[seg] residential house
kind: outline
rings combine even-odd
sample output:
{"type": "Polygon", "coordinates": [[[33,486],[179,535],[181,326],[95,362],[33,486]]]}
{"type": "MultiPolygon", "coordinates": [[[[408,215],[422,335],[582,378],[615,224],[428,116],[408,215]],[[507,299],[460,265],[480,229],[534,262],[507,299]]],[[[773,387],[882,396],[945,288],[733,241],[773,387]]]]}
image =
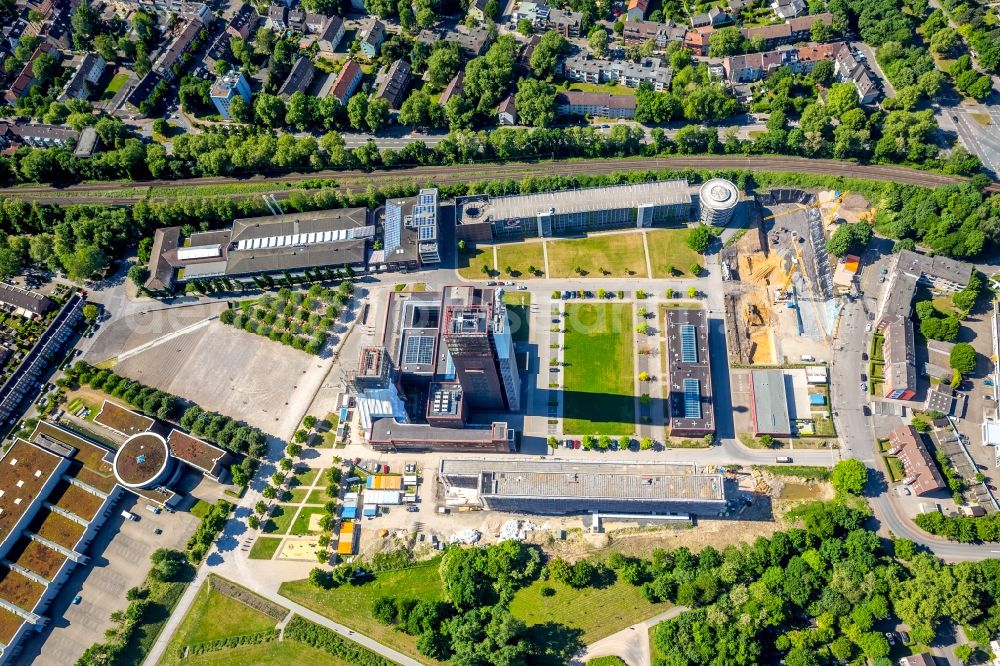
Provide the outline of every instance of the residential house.
{"type": "Polygon", "coordinates": [[[254,6],[247,3],[243,3],[228,23],[225,29],[226,33],[233,37],[237,37],[245,40],[250,38],[254,35],[259,19],[258,13],[254,6]]]}
{"type": "Polygon", "coordinates": [[[221,117],[226,120],[231,119],[230,106],[233,99],[237,96],[242,97],[244,101],[249,103],[252,93],[248,82],[241,72],[231,70],[225,75],[218,78],[212,87],[210,96],[221,117]]]}
{"type": "Polygon", "coordinates": [[[727,80],[731,83],[736,84],[753,82],[765,78],[779,68],[793,63],[797,52],[789,47],[785,49],[725,57],[723,61],[723,68],[727,80]]]}
{"type": "Polygon", "coordinates": [[[569,115],[629,119],[634,117],[636,108],[636,98],[631,95],[612,95],[614,94],[574,91],[565,91],[556,95],[556,110],[558,115],[564,116],[569,115]]]}
{"type": "Polygon", "coordinates": [[[638,63],[625,60],[615,60],[599,59],[583,53],[564,59],[563,64],[563,75],[571,80],[592,83],[618,83],[635,89],[642,83],[648,83],[657,91],[668,90],[672,76],[672,70],[661,58],[655,57],[644,58],[638,63]]]}
{"type": "Polygon", "coordinates": [[[709,44],[711,36],[715,29],[709,26],[687,31],[684,38],[684,45],[695,55],[704,56],[708,56],[709,44]]]}
{"type": "Polygon", "coordinates": [[[59,147],[77,139],[78,133],[67,126],[59,126],[43,124],[22,124],[0,123],[0,147],[18,147],[22,146],[43,147],[59,147]]]}
{"type": "Polygon", "coordinates": [[[467,14],[472,17],[477,21],[481,23],[485,22],[487,18],[495,18],[493,17],[488,17],[486,11],[489,0],[472,0],[469,5],[467,14]]]}
{"type": "Polygon", "coordinates": [[[164,81],[172,81],[178,73],[184,57],[188,54],[189,48],[206,25],[201,20],[192,19],[184,23],[180,31],[167,48],[157,59],[153,66],[153,70],[160,74],[164,81]]]}
{"type": "Polygon", "coordinates": [[[548,4],[522,1],[515,5],[511,21],[515,23],[523,19],[528,19],[539,32],[554,30],[560,33],[566,38],[579,37],[582,20],[582,13],[558,9],[552,9],[548,4]]]}
{"type": "Polygon", "coordinates": [[[319,34],[317,43],[320,54],[326,56],[332,56],[335,52],[341,41],[345,33],[345,25],[343,20],[338,16],[333,16],[328,19],[319,34]]]}
{"type": "Polygon", "coordinates": [[[921,434],[912,426],[900,426],[890,432],[889,437],[890,454],[897,456],[903,464],[905,476],[904,481],[915,495],[922,496],[945,488],[946,484],[934,460],[923,441],[921,434]]]}
{"type": "Polygon", "coordinates": [[[497,111],[498,117],[498,123],[502,126],[509,126],[516,125],[517,121],[517,115],[514,94],[509,94],[500,104],[497,111]]]}
{"type": "Polygon", "coordinates": [[[141,113],[140,109],[141,105],[149,96],[162,79],[161,75],[155,71],[150,71],[139,81],[125,97],[122,103],[122,108],[133,113],[141,113]]]}
{"type": "Polygon", "coordinates": [[[36,83],[33,73],[33,66],[35,61],[43,54],[47,54],[59,60],[60,56],[59,51],[51,44],[47,41],[43,41],[34,51],[13,81],[4,96],[5,100],[12,105],[19,99],[25,95],[36,83]]]}
{"type": "Polygon", "coordinates": [[[316,69],[311,60],[305,56],[300,56],[293,65],[291,70],[279,90],[277,94],[287,101],[295,92],[307,92],[315,76],[316,69]]]}
{"type": "Polygon", "coordinates": [[[74,57],[68,65],[75,70],[57,99],[61,102],[65,102],[71,99],[85,99],[91,94],[91,87],[97,85],[106,68],[106,61],[99,55],[95,53],[88,53],[74,57]]]}
{"type": "Polygon", "coordinates": [[[854,84],[861,104],[873,104],[881,98],[881,90],[874,76],[865,62],[856,57],[849,46],[845,43],[840,45],[834,60],[834,71],[838,82],[850,82],[854,84]]]}
{"type": "Polygon", "coordinates": [[[460,69],[442,93],[439,99],[439,103],[442,107],[446,105],[451,98],[456,97],[461,97],[464,92],[464,69],[460,69]]]}
{"type": "Polygon", "coordinates": [[[629,0],[627,7],[626,14],[629,21],[640,21],[644,20],[649,8],[649,0],[629,0]]]}
{"type": "Polygon", "coordinates": [[[338,74],[329,95],[334,97],[339,101],[341,105],[346,105],[350,98],[355,92],[363,77],[363,73],[359,64],[353,60],[347,60],[338,74]]]}
{"type": "Polygon", "coordinates": [[[305,19],[305,31],[311,34],[318,34],[322,33],[329,19],[321,14],[313,12],[307,12],[305,19]]]}
{"type": "Polygon", "coordinates": [[[305,27],[305,21],[306,15],[303,9],[296,7],[288,11],[286,21],[289,29],[298,32],[303,32],[305,27]]]}
{"type": "Polygon", "coordinates": [[[807,7],[805,0],[772,0],[770,6],[778,17],[783,20],[794,18],[806,13],[807,7]]]}
{"type": "Polygon", "coordinates": [[[916,381],[914,334],[912,321],[907,317],[899,316],[885,326],[883,350],[884,362],[883,377],[883,393],[886,398],[902,400],[909,400],[915,395],[916,381]]]}
{"type": "Polygon", "coordinates": [[[267,21],[271,28],[282,31],[288,28],[287,18],[288,12],[287,6],[275,3],[270,5],[268,13],[268,17],[267,21]]]}
{"type": "Polygon", "coordinates": [[[625,45],[640,45],[651,40],[655,43],[657,49],[664,49],[671,42],[684,40],[687,28],[671,22],[663,23],[658,23],[650,21],[629,21],[624,24],[622,37],[625,45]]]}
{"type": "Polygon", "coordinates": [[[829,12],[819,14],[795,17],[781,24],[768,25],[751,28],[742,28],[741,33],[745,39],[763,41],[765,48],[774,48],[779,45],[809,40],[811,33],[811,28],[817,20],[827,25],[832,25],[833,17],[829,12]]]}
{"type": "Polygon", "coordinates": [[[359,47],[362,54],[369,58],[374,58],[378,56],[380,48],[385,38],[386,25],[375,18],[362,32],[359,42],[359,47]]]}
{"type": "Polygon", "coordinates": [[[481,25],[471,28],[460,24],[455,29],[441,30],[424,29],[417,35],[417,41],[431,46],[443,41],[453,42],[457,44],[462,55],[466,60],[485,54],[492,40],[493,33],[487,26],[481,25]]]}
{"type": "Polygon", "coordinates": [[[691,16],[692,28],[710,27],[715,28],[728,24],[732,22],[732,17],[723,10],[718,7],[712,7],[707,13],[701,14],[696,14],[691,16]]]}
{"type": "Polygon", "coordinates": [[[376,97],[384,99],[392,110],[399,110],[406,97],[411,79],[411,65],[406,61],[401,59],[394,62],[387,70],[377,86],[376,97]]]}

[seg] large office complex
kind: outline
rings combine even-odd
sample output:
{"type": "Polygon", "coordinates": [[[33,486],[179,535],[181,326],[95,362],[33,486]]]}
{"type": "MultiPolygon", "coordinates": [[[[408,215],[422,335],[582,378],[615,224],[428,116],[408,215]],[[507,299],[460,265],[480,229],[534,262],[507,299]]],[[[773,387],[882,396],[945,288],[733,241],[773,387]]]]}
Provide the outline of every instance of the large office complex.
{"type": "Polygon", "coordinates": [[[721,473],[705,473],[691,463],[648,463],[585,461],[554,461],[486,459],[443,459],[438,470],[438,479],[442,483],[446,504],[455,507],[473,507],[509,512],[550,515],[605,513],[649,515],[719,515],[726,507],[725,481],[721,473]]]}
{"type": "Polygon", "coordinates": [[[688,183],[683,179],[638,184],[500,197],[481,195],[456,198],[457,235],[459,239],[470,240],[510,239],[528,236],[548,237],[556,235],[614,228],[631,227],[646,228],[656,224],[685,222],[692,214],[692,198],[688,183]]]}
{"type": "Polygon", "coordinates": [[[502,290],[467,286],[450,286],[439,292],[391,292],[387,307],[381,346],[362,348],[357,371],[350,373],[347,380],[357,408],[359,423],[371,446],[380,450],[484,450],[508,452],[515,449],[513,434],[498,417],[520,409],[520,380],[502,290]]]}
{"type": "Polygon", "coordinates": [[[670,430],[672,436],[702,436],[714,433],[715,427],[709,348],[709,334],[707,314],[703,309],[667,309],[666,313],[667,359],[667,372],[670,430]]]}
{"type": "Polygon", "coordinates": [[[390,270],[411,270],[426,265],[438,264],[441,260],[438,217],[439,213],[438,190],[431,188],[424,188],[414,197],[387,200],[385,206],[376,211],[376,218],[381,228],[383,243],[382,249],[373,251],[368,264],[376,267],[384,266],[390,270]]]}

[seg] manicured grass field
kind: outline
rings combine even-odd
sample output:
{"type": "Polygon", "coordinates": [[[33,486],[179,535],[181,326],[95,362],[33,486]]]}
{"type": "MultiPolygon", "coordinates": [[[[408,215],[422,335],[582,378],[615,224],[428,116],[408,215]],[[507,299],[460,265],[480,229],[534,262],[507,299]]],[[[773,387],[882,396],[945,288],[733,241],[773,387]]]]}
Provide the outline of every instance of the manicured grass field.
{"type": "Polygon", "coordinates": [[[541,242],[519,242],[497,245],[497,268],[504,278],[508,276],[518,279],[525,279],[535,277],[544,277],[544,259],[543,246],[541,242]],[[506,270],[508,266],[513,270],[510,274],[506,270]],[[535,268],[535,273],[530,272],[529,268],[535,268]]]}
{"type": "Polygon", "coordinates": [[[286,534],[294,517],[296,507],[288,505],[278,505],[272,509],[272,513],[265,523],[264,532],[270,534],[286,534]]]}
{"type": "Polygon", "coordinates": [[[547,244],[551,278],[582,277],[574,270],[578,267],[584,271],[583,277],[599,278],[604,277],[619,277],[630,275],[641,277],[647,277],[644,248],[641,235],[637,233],[619,233],[594,236],[581,239],[571,239],[552,241],[547,244]]]}
{"type": "Polygon", "coordinates": [[[281,539],[277,538],[259,537],[254,543],[249,554],[249,559],[256,559],[267,560],[272,559],[281,543],[281,539]]]}
{"type": "Polygon", "coordinates": [[[959,311],[954,307],[951,296],[934,296],[931,301],[934,308],[938,313],[945,317],[955,316],[959,316],[959,311]]]}
{"type": "Polygon", "coordinates": [[[518,591],[510,605],[511,613],[530,626],[548,623],[557,623],[582,631],[581,640],[588,644],[615,633],[644,619],[669,610],[669,604],[653,604],[645,600],[639,588],[619,580],[604,589],[588,588],[576,590],[563,583],[551,581],[537,581],[531,585],[518,591]],[[557,592],[549,597],[542,596],[541,589],[546,586],[550,587],[557,592]]]}
{"type": "Polygon", "coordinates": [[[116,73],[102,94],[101,101],[111,100],[117,93],[128,79],[128,75],[124,73],[116,73]]]}
{"type": "Polygon", "coordinates": [[[316,587],[307,580],[284,582],[279,589],[279,594],[335,621],[346,625],[380,642],[415,658],[424,663],[436,663],[419,654],[416,648],[416,638],[398,631],[375,620],[371,614],[373,600],[383,596],[430,600],[443,598],[443,588],[438,571],[439,558],[435,558],[424,566],[404,570],[379,573],[375,580],[358,586],[347,585],[333,590],[324,590],[316,587]]]}
{"type": "Polygon", "coordinates": [[[294,479],[290,484],[291,487],[312,485],[317,476],[317,470],[306,466],[297,466],[294,471],[294,479]]]}
{"type": "Polygon", "coordinates": [[[530,315],[531,293],[527,291],[515,291],[506,291],[503,300],[507,305],[508,317],[510,324],[512,337],[516,341],[527,341],[530,329],[530,315]]]}
{"type": "Polygon", "coordinates": [[[348,662],[294,640],[284,640],[265,644],[246,646],[189,657],[182,662],[187,666],[231,666],[236,663],[242,666],[272,666],[276,664],[307,664],[311,666],[354,666],[348,662]]]}
{"type": "Polygon", "coordinates": [[[212,505],[204,500],[197,500],[195,504],[190,508],[190,513],[200,520],[205,518],[212,505]]]}
{"type": "Polygon", "coordinates": [[[634,336],[631,304],[613,303],[569,303],[567,307],[566,325],[568,330],[564,335],[565,388],[564,399],[564,431],[568,434],[591,434],[628,435],[634,433],[635,413],[633,390],[634,367],[633,344],[634,336]]]}
{"type": "Polygon", "coordinates": [[[322,514],[326,511],[321,507],[303,507],[300,511],[293,524],[291,530],[291,534],[300,536],[315,533],[319,531],[311,532],[309,528],[310,522],[310,516],[317,514],[322,514]]]}
{"type": "Polygon", "coordinates": [[[306,488],[294,488],[288,493],[289,497],[285,501],[292,503],[300,503],[304,501],[310,491],[306,488]]]}
{"type": "Polygon", "coordinates": [[[703,257],[689,248],[686,243],[690,230],[686,229],[661,229],[646,231],[651,266],[654,278],[685,277],[693,277],[690,268],[694,262],[703,267],[703,257]],[[672,266],[677,273],[671,274],[667,271],[672,266]]]}
{"type": "Polygon", "coordinates": [[[324,504],[332,499],[326,492],[324,489],[313,489],[306,500],[306,504],[324,504]]]}
{"type": "Polygon", "coordinates": [[[184,645],[250,633],[272,628],[277,624],[274,619],[250,607],[215,590],[206,582],[202,586],[193,605],[185,617],[174,638],[180,645],[184,645]]]}
{"type": "Polygon", "coordinates": [[[464,251],[459,251],[458,256],[458,272],[463,278],[470,279],[485,279],[488,275],[481,270],[485,267],[490,270],[494,270],[493,261],[493,249],[491,245],[484,245],[473,248],[468,248],[464,251]]]}
{"type": "Polygon", "coordinates": [[[895,482],[905,478],[905,470],[902,462],[897,456],[885,456],[885,460],[887,465],[891,482],[895,482]]]}

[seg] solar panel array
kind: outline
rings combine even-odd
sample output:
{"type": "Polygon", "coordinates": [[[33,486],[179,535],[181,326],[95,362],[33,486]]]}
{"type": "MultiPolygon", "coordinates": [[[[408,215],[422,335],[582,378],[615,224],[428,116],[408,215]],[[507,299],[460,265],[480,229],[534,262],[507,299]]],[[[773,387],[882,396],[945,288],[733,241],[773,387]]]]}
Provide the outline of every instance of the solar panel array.
{"type": "Polygon", "coordinates": [[[407,365],[419,364],[423,365],[430,364],[433,360],[434,336],[412,336],[407,338],[404,356],[404,364],[407,365]]]}
{"type": "Polygon", "coordinates": [[[386,252],[390,252],[399,247],[401,243],[402,223],[402,209],[399,205],[392,203],[386,203],[384,226],[384,248],[386,252]]]}
{"type": "Polygon", "coordinates": [[[698,363],[698,358],[697,343],[695,326],[691,324],[681,324],[680,329],[681,351],[681,360],[685,363],[698,363]]]}
{"type": "Polygon", "coordinates": [[[412,210],[412,222],[418,229],[418,237],[420,241],[428,241],[436,239],[437,225],[437,189],[422,189],[419,194],[417,203],[412,210]]]}
{"type": "Polygon", "coordinates": [[[686,377],[683,381],[684,399],[684,414],[685,418],[701,419],[702,414],[700,396],[700,380],[686,377]]]}

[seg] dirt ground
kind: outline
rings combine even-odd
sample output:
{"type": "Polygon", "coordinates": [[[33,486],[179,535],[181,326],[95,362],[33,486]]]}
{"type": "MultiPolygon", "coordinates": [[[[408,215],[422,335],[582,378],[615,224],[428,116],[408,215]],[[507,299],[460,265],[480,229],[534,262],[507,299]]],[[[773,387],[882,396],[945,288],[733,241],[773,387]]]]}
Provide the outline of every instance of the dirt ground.
{"type": "Polygon", "coordinates": [[[255,426],[267,433],[286,440],[290,438],[329,370],[331,360],[319,358],[252,334],[213,321],[206,325],[121,361],[115,368],[118,373],[193,401],[205,409],[226,414],[255,426]]]}
{"type": "Polygon", "coordinates": [[[108,322],[85,355],[85,360],[94,364],[102,363],[127,351],[148,343],[160,337],[180,330],[218,314],[227,307],[224,301],[172,308],[145,313],[139,313],[120,319],[114,319],[108,322]]]}

